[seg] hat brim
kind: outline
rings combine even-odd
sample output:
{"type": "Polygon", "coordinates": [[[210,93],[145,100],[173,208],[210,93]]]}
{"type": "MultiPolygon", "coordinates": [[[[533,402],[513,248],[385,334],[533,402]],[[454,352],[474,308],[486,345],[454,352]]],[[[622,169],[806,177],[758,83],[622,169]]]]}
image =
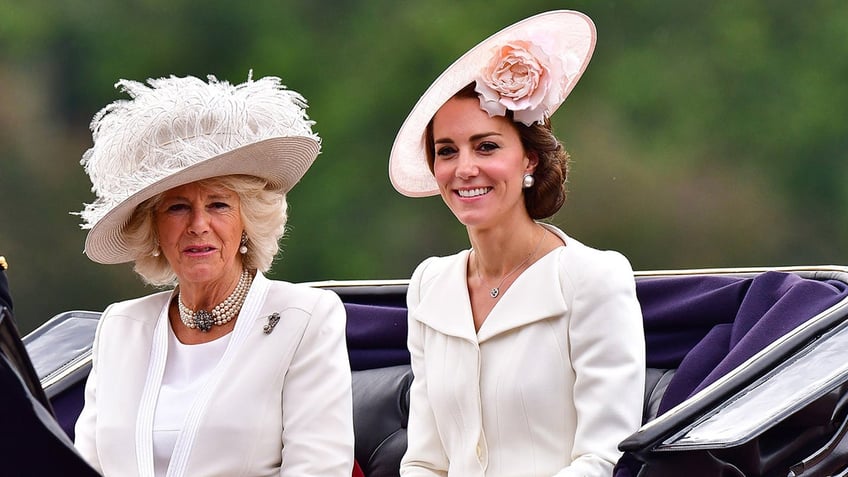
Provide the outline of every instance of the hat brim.
{"type": "Polygon", "coordinates": [[[85,242],[85,253],[93,261],[105,264],[114,264],[135,261],[138,257],[128,249],[124,233],[128,222],[136,207],[146,200],[176,187],[205,179],[229,175],[249,175],[268,180],[268,188],[285,194],[303,177],[319,153],[320,145],[314,138],[302,136],[270,138],[243,146],[195,164],[153,183],[130,196],[107,213],[90,229],[85,242]]]}
{"type": "MultiPolygon", "coordinates": [[[[492,47],[517,39],[521,39],[533,35],[546,35],[556,44],[564,46],[582,60],[577,74],[570,78],[562,99],[570,93],[582,75],[591,58],[596,42],[596,29],[591,19],[583,13],[567,10],[560,10],[542,13],[520,21],[494,34],[471,49],[458,59],[439,76],[420,98],[400,128],[391,151],[389,163],[389,177],[394,188],[403,195],[411,197],[424,197],[439,194],[438,186],[427,163],[424,139],[424,133],[427,125],[441,106],[464,87],[477,79],[481,69],[490,59],[492,47]]],[[[550,111],[551,115],[558,108],[558,104],[550,111]]]]}

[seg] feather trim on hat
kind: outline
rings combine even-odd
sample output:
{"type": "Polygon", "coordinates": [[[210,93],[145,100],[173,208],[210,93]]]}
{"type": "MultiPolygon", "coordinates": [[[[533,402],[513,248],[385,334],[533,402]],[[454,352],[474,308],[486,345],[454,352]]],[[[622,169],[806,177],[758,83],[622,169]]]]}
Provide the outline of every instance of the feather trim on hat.
{"type": "Polygon", "coordinates": [[[172,77],[147,80],[147,84],[129,80],[119,80],[115,86],[133,99],[114,101],[96,114],[91,123],[94,145],[84,153],[81,162],[90,178],[96,198],[79,213],[83,220],[82,229],[90,229],[107,213],[136,192],[185,168],[241,147],[270,138],[297,136],[312,138],[320,144],[320,138],[310,129],[314,124],[305,113],[306,101],[299,93],[286,89],[279,77],[264,77],[254,81],[250,75],[245,83],[234,85],[210,75],[207,82],[195,77],[172,77]]]}

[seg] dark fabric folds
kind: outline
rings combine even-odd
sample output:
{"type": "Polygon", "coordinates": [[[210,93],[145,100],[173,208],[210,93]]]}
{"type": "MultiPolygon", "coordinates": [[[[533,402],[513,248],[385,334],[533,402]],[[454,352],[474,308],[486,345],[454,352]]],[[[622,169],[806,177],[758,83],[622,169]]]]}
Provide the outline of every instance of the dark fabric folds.
{"type": "Polygon", "coordinates": [[[646,339],[648,368],[678,368],[660,404],[659,413],[663,413],[713,382],[751,357],[769,344],[806,321],[848,297],[848,285],[839,281],[806,279],[796,274],[781,272],[766,272],[751,278],[739,278],[715,276],[666,277],[639,281],[637,291],[643,310],[646,339]]]}
{"type": "Polygon", "coordinates": [[[406,345],[407,329],[407,310],[401,307],[379,306],[360,304],[345,303],[347,315],[347,343],[350,362],[352,370],[372,369],[410,363],[409,353],[406,345]]]}
{"type": "MultiPolygon", "coordinates": [[[[788,332],[848,297],[848,286],[841,281],[808,279],[792,273],[771,271],[748,278],[720,276],[686,276],[643,279],[637,283],[637,293],[642,307],[646,338],[647,368],[677,369],[660,403],[658,413],[662,414],[720,378],[788,332]]],[[[642,463],[628,452],[619,461],[614,473],[615,477],[632,477],[638,474],[642,463]]]]}

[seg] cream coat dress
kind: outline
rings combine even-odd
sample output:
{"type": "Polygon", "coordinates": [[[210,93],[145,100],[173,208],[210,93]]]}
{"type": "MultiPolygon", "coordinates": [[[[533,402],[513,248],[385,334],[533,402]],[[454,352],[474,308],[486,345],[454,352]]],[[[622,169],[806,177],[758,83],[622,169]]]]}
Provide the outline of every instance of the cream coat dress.
{"type": "Polygon", "coordinates": [[[554,227],[544,224],[567,244],[548,253],[524,271],[504,293],[476,334],[474,329],[466,280],[468,250],[449,257],[427,259],[415,270],[408,290],[409,344],[414,375],[408,431],[409,445],[402,462],[401,476],[447,475],[460,477],[554,476],[593,477],[610,476],[620,454],[616,444],[638,429],[641,423],[645,366],[645,349],[640,308],[635,295],[635,284],[630,263],[618,252],[592,250],[554,227]]]}
{"type": "MultiPolygon", "coordinates": [[[[271,280],[257,273],[222,358],[191,405],[168,468],[168,476],[350,476],[353,465],[353,439],[351,379],[345,339],[346,314],[340,299],[332,292],[271,280]],[[272,313],[278,313],[281,319],[268,335],[262,331],[272,313]]],[[[85,459],[106,476],[153,476],[152,430],[155,404],[165,367],[168,336],[167,309],[171,291],[111,305],[102,315],[94,341],[93,367],[85,388],[86,403],[76,425],[75,445],[85,459]]]]}

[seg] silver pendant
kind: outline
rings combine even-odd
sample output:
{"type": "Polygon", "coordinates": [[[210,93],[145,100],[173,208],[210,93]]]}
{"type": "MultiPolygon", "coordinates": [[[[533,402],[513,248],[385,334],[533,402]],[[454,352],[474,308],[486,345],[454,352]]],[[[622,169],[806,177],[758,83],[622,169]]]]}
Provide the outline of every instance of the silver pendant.
{"type": "Polygon", "coordinates": [[[497,298],[499,294],[499,288],[492,288],[490,292],[491,297],[493,298],[497,298]]]}

